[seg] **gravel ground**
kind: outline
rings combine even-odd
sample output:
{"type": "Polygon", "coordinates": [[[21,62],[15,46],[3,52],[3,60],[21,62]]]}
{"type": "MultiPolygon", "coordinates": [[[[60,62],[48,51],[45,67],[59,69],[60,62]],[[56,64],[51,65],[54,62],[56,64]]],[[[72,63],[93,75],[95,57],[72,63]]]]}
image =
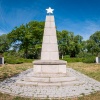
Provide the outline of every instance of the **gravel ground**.
{"type": "Polygon", "coordinates": [[[64,86],[24,86],[16,85],[15,82],[23,77],[25,77],[27,74],[32,72],[33,70],[34,69],[29,69],[26,71],[22,72],[22,73],[11,78],[9,78],[5,80],[2,82],[0,82],[0,92],[5,93],[12,95],[20,96],[25,97],[41,98],[64,98],[68,97],[66,98],[76,97],[84,95],[87,95],[93,93],[97,91],[100,91],[100,82],[97,81],[91,78],[90,78],[87,76],[76,71],[71,68],[67,68],[67,70],[66,68],[67,72],[71,72],[76,78],[77,76],[79,80],[81,83],[81,81],[85,83],[81,85],[75,85],[71,86],[73,85],[68,86],[70,85],[64,86]]]}

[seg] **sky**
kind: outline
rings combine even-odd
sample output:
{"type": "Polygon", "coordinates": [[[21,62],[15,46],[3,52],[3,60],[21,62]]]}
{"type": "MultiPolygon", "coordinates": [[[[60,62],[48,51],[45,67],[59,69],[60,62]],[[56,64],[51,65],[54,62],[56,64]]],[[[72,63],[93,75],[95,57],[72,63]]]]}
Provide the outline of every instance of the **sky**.
{"type": "Polygon", "coordinates": [[[41,21],[45,21],[45,18],[47,14],[46,11],[46,9],[50,7],[54,9],[53,16],[54,14],[56,26],[58,31],[67,30],[73,32],[74,32],[75,35],[81,35],[85,41],[86,40],[89,39],[89,38],[94,32],[99,31],[100,31],[100,0],[0,0],[0,35],[9,33],[14,27],[19,26],[23,24],[25,24],[33,20],[41,21]]]}

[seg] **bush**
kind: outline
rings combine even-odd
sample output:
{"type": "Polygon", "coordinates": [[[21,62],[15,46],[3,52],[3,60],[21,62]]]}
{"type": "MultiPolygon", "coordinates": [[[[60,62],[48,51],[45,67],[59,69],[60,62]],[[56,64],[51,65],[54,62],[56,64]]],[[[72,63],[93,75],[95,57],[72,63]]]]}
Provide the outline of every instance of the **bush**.
{"type": "Polygon", "coordinates": [[[26,59],[22,58],[23,60],[23,62],[30,63],[34,62],[33,61],[33,59],[26,59]]]}
{"type": "Polygon", "coordinates": [[[91,63],[95,63],[96,61],[95,60],[95,56],[93,56],[89,54],[88,54],[83,57],[69,58],[71,57],[65,56],[64,56],[63,60],[67,61],[68,62],[78,62],[91,63]]]}
{"type": "Polygon", "coordinates": [[[14,57],[5,57],[5,63],[14,64],[19,64],[23,63],[23,61],[14,57]]]}
{"type": "Polygon", "coordinates": [[[65,57],[62,59],[68,62],[82,62],[83,58],[65,58],[65,57]]]}
{"type": "Polygon", "coordinates": [[[29,63],[33,61],[33,59],[26,59],[13,56],[8,56],[10,57],[6,56],[3,58],[5,59],[5,63],[12,64],[18,64],[25,63],[23,62],[29,63]]]}
{"type": "Polygon", "coordinates": [[[84,52],[80,52],[77,56],[77,57],[82,58],[89,57],[90,56],[94,56],[90,53],[84,52]]]}
{"type": "Polygon", "coordinates": [[[95,63],[96,61],[95,62],[95,57],[93,56],[88,56],[90,57],[85,57],[83,60],[84,63],[95,63]]]}

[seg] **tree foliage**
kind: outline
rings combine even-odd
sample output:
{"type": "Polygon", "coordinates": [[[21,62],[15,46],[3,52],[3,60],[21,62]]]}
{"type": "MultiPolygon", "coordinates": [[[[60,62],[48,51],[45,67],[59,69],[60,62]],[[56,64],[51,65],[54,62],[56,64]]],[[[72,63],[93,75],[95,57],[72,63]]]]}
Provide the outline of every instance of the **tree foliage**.
{"type": "Polygon", "coordinates": [[[75,57],[77,53],[78,54],[81,50],[82,45],[81,47],[82,44],[82,38],[83,40],[82,36],[78,35],[74,36],[74,33],[73,32],[69,32],[69,31],[64,30],[61,32],[57,32],[58,38],[58,42],[59,46],[60,56],[63,55],[70,55],[70,57],[75,57]]]}
{"type": "MultiPolygon", "coordinates": [[[[17,27],[14,28],[10,33],[1,35],[0,38],[0,53],[9,52],[5,54],[10,54],[10,53],[21,57],[28,58],[36,58],[34,59],[40,58],[41,49],[42,45],[42,41],[44,28],[44,22],[32,21],[24,25],[22,24],[21,26],[17,27]]],[[[60,57],[67,55],[69,55],[71,57],[77,57],[75,56],[81,57],[85,57],[86,54],[89,55],[97,56],[100,52],[100,31],[95,32],[95,33],[90,36],[89,40],[83,41],[83,37],[79,35],[76,35],[72,32],[65,30],[61,30],[63,31],[57,31],[58,44],[60,57]]]]}
{"type": "Polygon", "coordinates": [[[88,52],[92,53],[92,55],[94,55],[98,56],[98,55],[100,52],[100,31],[98,31],[96,32],[90,36],[89,40],[87,40],[87,48],[88,52]]]}
{"type": "Polygon", "coordinates": [[[0,36],[0,52],[1,54],[5,52],[9,49],[9,39],[7,38],[7,34],[4,34],[0,36]]]}
{"type": "Polygon", "coordinates": [[[31,21],[30,23],[29,21],[29,23],[25,25],[21,25],[20,27],[15,27],[15,29],[13,29],[8,35],[9,40],[10,38],[11,47],[12,45],[13,49],[18,49],[16,50],[23,51],[24,53],[24,57],[27,58],[28,58],[29,54],[29,51],[31,55],[31,53],[35,53],[33,54],[36,55],[38,54],[35,52],[37,48],[40,49],[41,49],[41,45],[40,45],[42,42],[43,32],[44,26],[44,22],[31,21]],[[36,46],[37,45],[39,46],[36,46]]]}

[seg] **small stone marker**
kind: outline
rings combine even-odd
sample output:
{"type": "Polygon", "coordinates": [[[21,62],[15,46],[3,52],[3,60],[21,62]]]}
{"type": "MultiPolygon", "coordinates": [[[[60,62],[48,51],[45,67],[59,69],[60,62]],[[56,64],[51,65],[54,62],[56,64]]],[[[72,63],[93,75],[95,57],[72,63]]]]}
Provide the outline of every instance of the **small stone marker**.
{"type": "Polygon", "coordinates": [[[100,63],[100,57],[96,57],[96,63],[100,63]]]}
{"type": "Polygon", "coordinates": [[[0,57],[0,65],[3,65],[4,63],[4,57],[0,57]]]}

